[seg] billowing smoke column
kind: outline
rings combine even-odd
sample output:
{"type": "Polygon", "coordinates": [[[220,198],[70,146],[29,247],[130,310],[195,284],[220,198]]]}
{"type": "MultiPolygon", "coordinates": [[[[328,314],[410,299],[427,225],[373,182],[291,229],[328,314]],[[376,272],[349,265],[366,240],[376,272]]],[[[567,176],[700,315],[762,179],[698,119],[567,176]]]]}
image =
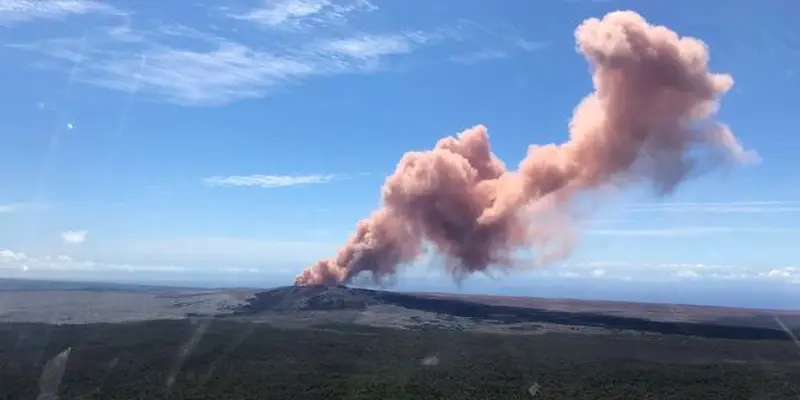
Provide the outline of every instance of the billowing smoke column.
{"type": "Polygon", "coordinates": [[[660,193],[668,193],[692,172],[726,162],[743,162],[758,156],[745,150],[727,127],[711,120],[717,108],[717,99],[734,85],[730,75],[708,73],[708,51],[701,40],[680,36],[666,27],[650,25],[635,12],[621,11],[607,14],[602,20],[592,18],[583,22],[574,32],[578,48],[590,64],[595,91],[580,102],[569,125],[569,141],[559,145],[530,146],[517,171],[509,171],[491,151],[485,127],[478,125],[455,136],[441,139],[431,151],[405,153],[382,189],[382,207],[357,224],[356,231],[333,259],[318,262],[295,278],[298,285],[346,283],[364,271],[377,280],[394,275],[399,265],[410,263],[424,252],[423,243],[429,243],[448,260],[447,267],[456,278],[493,267],[511,266],[511,254],[520,249],[533,248],[554,258],[569,254],[569,227],[560,216],[577,194],[605,187],[624,187],[639,183],[652,183],[660,193]],[[532,219],[532,213],[543,213],[557,217],[541,224],[532,219]]]}

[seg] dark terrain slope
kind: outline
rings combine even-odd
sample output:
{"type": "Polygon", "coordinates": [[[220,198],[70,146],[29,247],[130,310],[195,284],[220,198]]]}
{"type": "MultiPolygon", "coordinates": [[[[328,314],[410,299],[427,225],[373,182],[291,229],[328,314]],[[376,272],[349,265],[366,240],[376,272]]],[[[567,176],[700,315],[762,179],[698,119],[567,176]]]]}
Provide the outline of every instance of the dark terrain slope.
{"type": "Polygon", "coordinates": [[[776,325],[775,329],[762,327],[703,322],[673,322],[578,311],[574,312],[549,310],[529,307],[517,307],[482,303],[456,298],[429,297],[422,295],[335,286],[290,286],[259,292],[233,314],[240,316],[269,312],[284,312],[363,309],[376,305],[391,305],[443,315],[462,317],[502,324],[534,322],[665,334],[684,335],[711,338],[753,340],[791,340],[790,336],[776,325]]]}
{"type": "Polygon", "coordinates": [[[586,399],[611,400],[617,399],[708,400],[796,399],[800,392],[800,359],[792,342],[709,339],[670,335],[594,335],[563,333],[539,335],[509,335],[451,330],[419,331],[349,325],[331,325],[309,329],[287,329],[259,323],[244,323],[221,319],[151,321],[120,324],[0,324],[0,400],[41,399],[40,383],[47,361],[68,348],[72,348],[57,394],[59,399],[106,400],[173,400],[236,399],[301,400],[334,399],[371,400],[532,399],[529,388],[539,388],[535,399],[562,400],[586,399]]]}

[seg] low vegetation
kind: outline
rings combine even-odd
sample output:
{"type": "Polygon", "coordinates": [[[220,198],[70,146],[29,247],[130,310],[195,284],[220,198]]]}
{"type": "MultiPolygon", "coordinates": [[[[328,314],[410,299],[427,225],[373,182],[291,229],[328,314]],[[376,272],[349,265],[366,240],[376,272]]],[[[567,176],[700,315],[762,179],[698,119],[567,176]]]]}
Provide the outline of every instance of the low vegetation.
{"type": "Polygon", "coordinates": [[[70,346],[72,350],[58,391],[61,399],[369,399],[705,399],[793,399],[800,396],[800,353],[791,341],[711,339],[679,335],[622,333],[618,335],[556,334],[490,334],[445,330],[407,330],[374,328],[352,325],[331,325],[305,329],[283,329],[261,324],[201,319],[110,324],[74,325],[0,324],[0,399],[35,399],[39,394],[39,380],[46,361],[70,346]]]}

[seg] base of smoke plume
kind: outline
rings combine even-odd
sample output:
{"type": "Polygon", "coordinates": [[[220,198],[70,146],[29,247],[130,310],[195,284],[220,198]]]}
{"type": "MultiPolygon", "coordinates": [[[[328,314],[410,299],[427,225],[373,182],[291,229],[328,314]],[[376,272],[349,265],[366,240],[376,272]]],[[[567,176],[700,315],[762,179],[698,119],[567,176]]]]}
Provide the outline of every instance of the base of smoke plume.
{"type": "MultiPolygon", "coordinates": [[[[403,278],[402,271],[414,268],[419,268],[428,273],[432,272],[444,279],[451,280],[457,289],[462,287],[466,280],[473,276],[477,278],[483,277],[499,282],[529,270],[557,266],[566,260],[579,243],[580,237],[578,228],[582,222],[590,221],[603,208],[614,203],[614,199],[622,194],[621,188],[625,186],[621,181],[617,183],[612,183],[590,190],[584,190],[574,196],[571,202],[558,204],[546,196],[539,201],[531,204],[524,211],[532,226],[554,224],[558,224],[560,236],[555,237],[545,236],[539,241],[534,240],[531,246],[517,249],[516,255],[510,258],[508,263],[491,265],[487,269],[470,274],[463,273],[464,269],[459,267],[458,260],[437,252],[435,246],[424,244],[424,255],[411,264],[398,266],[399,275],[377,275],[371,272],[369,268],[365,271],[352,277],[343,283],[332,283],[328,286],[351,285],[361,287],[386,288],[396,287],[403,278]]],[[[649,187],[648,193],[659,194],[656,188],[649,187]]],[[[631,179],[620,177],[620,181],[631,179]]]]}

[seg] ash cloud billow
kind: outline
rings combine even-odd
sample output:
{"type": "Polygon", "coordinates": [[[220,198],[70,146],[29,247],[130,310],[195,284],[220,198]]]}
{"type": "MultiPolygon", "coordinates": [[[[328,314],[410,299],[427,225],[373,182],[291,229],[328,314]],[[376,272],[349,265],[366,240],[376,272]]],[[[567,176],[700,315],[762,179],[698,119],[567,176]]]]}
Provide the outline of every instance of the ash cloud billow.
{"type": "Polygon", "coordinates": [[[446,268],[457,278],[494,268],[512,267],[512,253],[532,248],[538,256],[534,263],[546,263],[570,254],[572,232],[567,212],[577,195],[592,195],[602,188],[622,188],[640,184],[651,184],[658,194],[668,194],[685,179],[724,164],[757,161],[757,154],[745,150],[727,126],[713,120],[720,97],[734,85],[731,75],[709,73],[706,44],[696,38],[682,37],[665,27],[652,25],[634,11],[620,11],[584,21],[575,31],[576,44],[591,68],[594,91],[579,103],[570,122],[568,140],[562,144],[532,145],[516,170],[509,170],[491,151],[486,127],[479,125],[439,141],[431,151],[407,152],[382,187],[382,207],[357,224],[355,232],[332,259],[317,262],[295,278],[298,285],[346,283],[365,272],[377,281],[396,275],[399,266],[415,261],[429,244],[446,259],[446,268]]]}

